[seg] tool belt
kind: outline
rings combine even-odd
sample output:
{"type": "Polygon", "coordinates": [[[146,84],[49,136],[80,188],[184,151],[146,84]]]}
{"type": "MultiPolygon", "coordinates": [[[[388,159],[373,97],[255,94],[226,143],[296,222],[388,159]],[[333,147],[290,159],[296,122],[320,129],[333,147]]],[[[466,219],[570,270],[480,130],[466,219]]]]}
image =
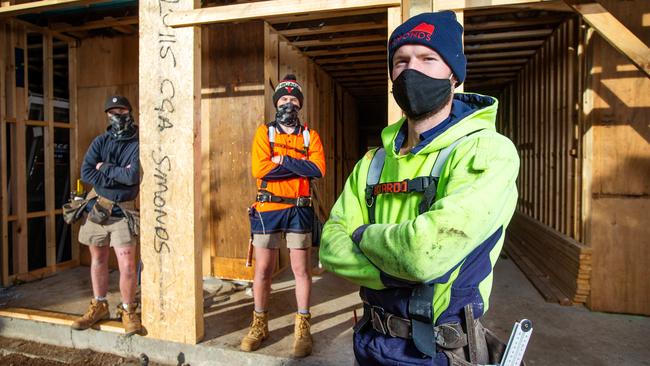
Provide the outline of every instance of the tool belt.
{"type": "Polygon", "coordinates": [[[312,200],[311,196],[303,196],[295,198],[278,196],[274,195],[267,191],[259,190],[256,196],[256,202],[267,202],[280,203],[294,205],[298,207],[312,207],[312,200]]]}
{"type": "MultiPolygon", "coordinates": [[[[410,319],[400,317],[386,311],[382,308],[378,306],[374,306],[364,302],[364,314],[358,325],[362,327],[368,322],[374,330],[384,335],[406,339],[412,339],[411,324],[412,323],[410,319]]],[[[433,330],[436,343],[441,347],[448,349],[453,349],[468,346],[467,336],[459,323],[447,323],[433,327],[433,330]]]]}
{"type": "Polygon", "coordinates": [[[140,221],[139,212],[135,207],[135,200],[120,202],[112,201],[104,197],[98,195],[93,188],[83,200],[73,200],[63,205],[63,218],[66,223],[71,224],[77,221],[82,217],[89,202],[95,199],[95,203],[88,214],[87,219],[96,224],[104,224],[110,217],[114,206],[119,207],[127,220],[128,225],[132,235],[138,236],[140,229],[140,221]]]}

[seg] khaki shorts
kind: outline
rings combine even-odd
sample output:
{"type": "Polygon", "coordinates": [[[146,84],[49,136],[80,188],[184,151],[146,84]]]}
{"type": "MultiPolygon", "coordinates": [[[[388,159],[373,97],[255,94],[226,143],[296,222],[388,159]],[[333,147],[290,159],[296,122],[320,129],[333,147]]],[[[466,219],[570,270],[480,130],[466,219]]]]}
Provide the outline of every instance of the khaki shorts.
{"type": "Polygon", "coordinates": [[[278,232],[279,233],[265,234],[253,234],[253,245],[259,248],[276,249],[284,247],[285,241],[283,239],[283,235],[286,239],[286,247],[290,249],[305,249],[312,246],[312,242],[311,233],[296,233],[286,232],[288,233],[278,232]]]}
{"type": "Polygon", "coordinates": [[[111,247],[121,247],[134,246],[137,242],[131,233],[126,218],[110,217],[105,224],[101,225],[92,222],[85,217],[79,232],[79,242],[85,245],[94,246],[105,246],[110,244],[111,247]]]}

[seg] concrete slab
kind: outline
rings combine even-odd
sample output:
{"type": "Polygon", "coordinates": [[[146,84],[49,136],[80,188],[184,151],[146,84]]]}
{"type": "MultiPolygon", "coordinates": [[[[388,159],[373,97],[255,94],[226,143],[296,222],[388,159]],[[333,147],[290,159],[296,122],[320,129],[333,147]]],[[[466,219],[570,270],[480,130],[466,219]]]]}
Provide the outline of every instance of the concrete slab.
{"type": "MultiPolygon", "coordinates": [[[[328,273],[314,277],[312,329],[316,343],[313,355],[301,361],[289,358],[292,343],[293,315],[295,310],[294,283],[289,270],[274,281],[270,310],[270,337],[259,351],[250,354],[238,351],[239,341],[247,331],[253,306],[252,299],[226,282],[218,294],[208,294],[205,308],[206,340],[195,347],[136,336],[132,337],[92,330],[77,332],[66,327],[15,319],[0,318],[0,336],[32,340],[65,347],[86,348],[127,357],[138,357],[144,352],[153,362],[176,363],[181,360],[192,365],[327,365],[353,365],[353,354],[351,348],[353,309],[361,307],[356,287],[328,273]]],[[[527,318],[534,322],[534,331],[526,357],[528,365],[650,365],[650,318],[644,317],[590,312],[583,307],[567,307],[546,303],[510,260],[500,259],[495,270],[495,280],[490,309],[484,320],[486,325],[507,339],[514,321],[527,318]]],[[[8,306],[35,307],[51,310],[82,313],[90,296],[87,268],[77,268],[57,276],[0,292],[0,303],[8,306]]],[[[115,303],[120,299],[113,285],[111,302],[115,303]]],[[[112,273],[111,282],[116,284],[116,273],[112,273]]]]}

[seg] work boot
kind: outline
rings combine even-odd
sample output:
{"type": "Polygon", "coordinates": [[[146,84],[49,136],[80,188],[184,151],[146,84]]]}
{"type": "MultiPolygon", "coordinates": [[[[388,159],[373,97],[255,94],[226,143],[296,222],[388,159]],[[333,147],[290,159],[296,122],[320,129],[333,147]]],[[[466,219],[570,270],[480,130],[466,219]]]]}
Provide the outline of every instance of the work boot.
{"type": "Polygon", "coordinates": [[[84,330],[89,328],[96,323],[101,320],[108,319],[110,315],[108,308],[108,303],[106,300],[100,301],[94,298],[93,298],[90,303],[89,307],[84,315],[77,319],[72,323],[71,328],[77,330],[84,330]]]}
{"type": "Polygon", "coordinates": [[[250,329],[247,335],[241,340],[240,350],[248,352],[257,350],[260,346],[263,340],[269,337],[268,324],[268,312],[259,313],[254,311],[253,314],[253,320],[251,324],[250,329]]]}
{"type": "Polygon", "coordinates": [[[308,314],[303,314],[297,313],[295,317],[294,337],[293,354],[294,357],[299,358],[306,357],[312,353],[313,341],[310,331],[310,325],[309,321],[312,315],[308,314]]]}
{"type": "Polygon", "coordinates": [[[140,317],[136,311],[139,303],[131,303],[127,305],[127,309],[124,309],[123,304],[118,305],[117,315],[121,318],[124,329],[127,336],[135,334],[140,332],[142,327],[140,317]]]}

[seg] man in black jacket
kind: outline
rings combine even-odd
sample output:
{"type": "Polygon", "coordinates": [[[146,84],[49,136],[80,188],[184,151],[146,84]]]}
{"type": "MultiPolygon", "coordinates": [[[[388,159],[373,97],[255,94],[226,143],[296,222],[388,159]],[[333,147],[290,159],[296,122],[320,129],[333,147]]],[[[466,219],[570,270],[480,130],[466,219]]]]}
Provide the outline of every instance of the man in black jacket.
{"type": "Polygon", "coordinates": [[[84,158],[81,169],[81,180],[92,185],[93,189],[89,194],[88,212],[79,232],[79,242],[88,246],[91,256],[91,279],[94,296],[86,313],[72,323],[72,328],[80,330],[89,328],[98,321],[109,317],[108,303],[106,298],[108,286],[108,268],[109,248],[113,246],[118,261],[120,276],[120,290],[122,301],[118,306],[118,313],[121,317],[127,334],[133,334],[139,332],[141,328],[140,318],[136,311],[138,304],[135,299],[137,283],[136,263],[137,225],[133,224],[133,215],[138,215],[135,211],[135,200],[139,192],[140,175],[138,129],[132,116],[130,102],[124,97],[115,95],[108,98],[105,103],[105,110],[110,124],[106,132],[93,140],[84,158]]]}

